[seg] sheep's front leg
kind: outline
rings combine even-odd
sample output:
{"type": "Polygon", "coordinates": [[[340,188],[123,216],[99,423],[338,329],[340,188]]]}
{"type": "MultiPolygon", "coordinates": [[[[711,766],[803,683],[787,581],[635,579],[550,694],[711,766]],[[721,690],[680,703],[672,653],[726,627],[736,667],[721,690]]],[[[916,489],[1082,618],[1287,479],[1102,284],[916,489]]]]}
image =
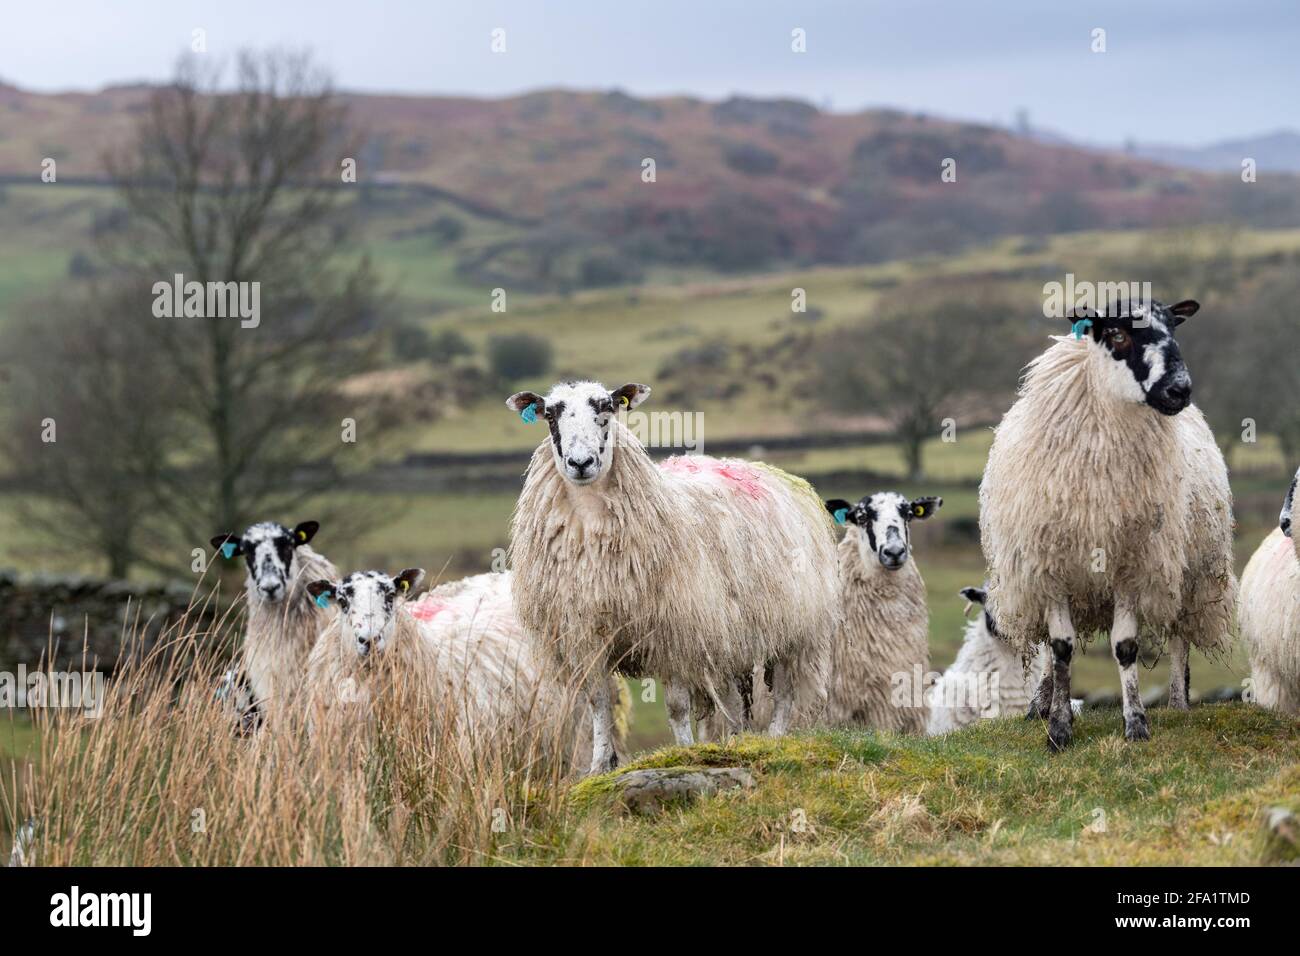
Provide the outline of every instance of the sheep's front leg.
{"type": "Polygon", "coordinates": [[[1049,747],[1058,752],[1068,746],[1072,739],[1073,714],[1070,701],[1071,663],[1075,632],[1067,603],[1061,602],[1052,606],[1048,612],[1049,643],[1052,654],[1052,688],[1049,712],[1049,747]]]}
{"type": "Polygon", "coordinates": [[[1174,636],[1169,641],[1170,667],[1169,708],[1186,711],[1189,705],[1190,681],[1189,649],[1186,640],[1179,636],[1174,636]]]}
{"type": "Polygon", "coordinates": [[[589,696],[589,711],[591,719],[593,737],[591,773],[601,773],[616,769],[618,762],[614,744],[615,734],[612,698],[608,678],[604,675],[600,675],[593,681],[589,696]]]}
{"type": "Polygon", "coordinates": [[[1148,740],[1150,736],[1149,725],[1140,696],[1137,665],[1138,647],[1138,622],[1136,613],[1125,604],[1117,602],[1111,633],[1112,652],[1120,671],[1126,740],[1148,740]]]}
{"type": "Polygon", "coordinates": [[[681,746],[691,746],[694,742],[692,723],[692,707],[690,690],[676,683],[665,682],[664,690],[668,721],[676,743],[681,746]]]}
{"type": "Polygon", "coordinates": [[[793,714],[795,693],[794,671],[789,661],[779,659],[774,665],[772,673],[771,690],[773,702],[773,710],[767,733],[772,736],[781,736],[788,733],[793,714]]]}
{"type": "Polygon", "coordinates": [[[1042,654],[1042,673],[1036,691],[1031,699],[1025,719],[1047,719],[1050,714],[1050,709],[1053,692],[1053,661],[1051,653],[1042,654]]]}

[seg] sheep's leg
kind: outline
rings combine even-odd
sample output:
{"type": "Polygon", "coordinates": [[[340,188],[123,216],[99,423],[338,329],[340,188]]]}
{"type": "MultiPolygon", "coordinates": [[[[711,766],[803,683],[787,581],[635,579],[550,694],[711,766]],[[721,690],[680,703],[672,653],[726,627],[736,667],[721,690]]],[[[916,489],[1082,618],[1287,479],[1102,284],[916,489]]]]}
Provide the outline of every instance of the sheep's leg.
{"type": "Polygon", "coordinates": [[[618,763],[615,747],[616,734],[614,725],[613,706],[609,683],[605,675],[599,675],[593,682],[589,695],[589,710],[591,718],[593,738],[591,773],[602,773],[615,769],[618,763]]]}
{"type": "Polygon", "coordinates": [[[789,661],[779,660],[774,664],[772,682],[773,712],[768,728],[768,734],[772,736],[784,736],[788,731],[792,720],[795,694],[795,683],[793,669],[789,661]]]}
{"type": "Polygon", "coordinates": [[[668,721],[676,743],[682,746],[689,746],[693,744],[691,692],[688,688],[674,682],[665,682],[664,690],[668,721]]]}
{"type": "Polygon", "coordinates": [[[1053,692],[1053,660],[1051,654],[1043,654],[1042,674],[1036,690],[1031,700],[1026,715],[1026,719],[1047,719],[1050,714],[1050,709],[1053,692]]]}
{"type": "Polygon", "coordinates": [[[1111,632],[1111,642],[1113,655],[1119,667],[1122,689],[1123,712],[1125,724],[1125,738],[1130,741],[1150,739],[1149,725],[1140,695],[1137,666],[1138,646],[1138,622],[1136,614],[1130,607],[1117,602],[1111,632]]]}
{"type": "Polygon", "coordinates": [[[1071,743],[1073,716],[1070,699],[1070,671],[1075,632],[1067,604],[1062,602],[1053,605],[1048,612],[1048,627],[1052,657],[1052,689],[1049,712],[1049,747],[1056,752],[1062,750],[1071,743]]]}
{"type": "Polygon", "coordinates": [[[1170,667],[1169,708],[1186,711],[1189,705],[1190,679],[1189,647],[1186,640],[1180,636],[1172,636],[1169,643],[1170,667]]]}

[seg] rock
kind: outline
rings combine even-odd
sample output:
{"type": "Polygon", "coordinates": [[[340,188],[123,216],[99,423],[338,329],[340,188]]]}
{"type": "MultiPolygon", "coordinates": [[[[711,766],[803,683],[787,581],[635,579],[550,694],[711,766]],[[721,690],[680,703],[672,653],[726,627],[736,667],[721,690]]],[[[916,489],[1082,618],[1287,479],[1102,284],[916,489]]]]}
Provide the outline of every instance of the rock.
{"type": "Polygon", "coordinates": [[[1296,861],[1300,856],[1300,822],[1292,811],[1284,807],[1271,807],[1265,813],[1263,860],[1266,862],[1274,863],[1296,861]]]}
{"type": "Polygon", "coordinates": [[[750,771],[740,767],[718,768],[696,768],[686,767],[630,771],[618,776],[613,782],[626,809],[639,815],[651,815],[659,812],[669,805],[688,805],[699,797],[737,789],[751,789],[757,785],[750,771]]]}

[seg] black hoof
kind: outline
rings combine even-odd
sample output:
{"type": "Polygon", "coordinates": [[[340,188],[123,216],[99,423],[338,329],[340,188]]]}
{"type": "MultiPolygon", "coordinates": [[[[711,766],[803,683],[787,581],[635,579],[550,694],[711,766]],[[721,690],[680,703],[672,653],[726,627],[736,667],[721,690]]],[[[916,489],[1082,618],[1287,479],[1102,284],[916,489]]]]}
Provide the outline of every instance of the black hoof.
{"type": "Polygon", "coordinates": [[[1031,702],[1028,710],[1025,716],[1025,720],[1040,720],[1048,718],[1050,710],[1048,706],[1039,705],[1035,702],[1031,702]]]}
{"type": "Polygon", "coordinates": [[[1125,739],[1129,741],[1145,741],[1150,739],[1150,729],[1148,720],[1145,714],[1137,714],[1126,720],[1125,727],[1125,739]]]}
{"type": "Polygon", "coordinates": [[[1048,741],[1051,752],[1061,752],[1070,745],[1072,738],[1072,725],[1051,720],[1049,724],[1048,741]]]}

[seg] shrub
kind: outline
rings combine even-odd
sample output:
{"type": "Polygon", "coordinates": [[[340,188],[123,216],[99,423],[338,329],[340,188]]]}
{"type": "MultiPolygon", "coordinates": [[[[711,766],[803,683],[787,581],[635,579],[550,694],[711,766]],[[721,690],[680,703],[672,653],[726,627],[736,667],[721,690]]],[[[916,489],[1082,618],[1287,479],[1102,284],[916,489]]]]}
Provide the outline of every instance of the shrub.
{"type": "Polygon", "coordinates": [[[490,368],[497,377],[505,381],[513,381],[523,378],[543,375],[550,369],[553,357],[553,350],[550,342],[545,338],[527,333],[495,335],[488,342],[488,356],[490,368]]]}

